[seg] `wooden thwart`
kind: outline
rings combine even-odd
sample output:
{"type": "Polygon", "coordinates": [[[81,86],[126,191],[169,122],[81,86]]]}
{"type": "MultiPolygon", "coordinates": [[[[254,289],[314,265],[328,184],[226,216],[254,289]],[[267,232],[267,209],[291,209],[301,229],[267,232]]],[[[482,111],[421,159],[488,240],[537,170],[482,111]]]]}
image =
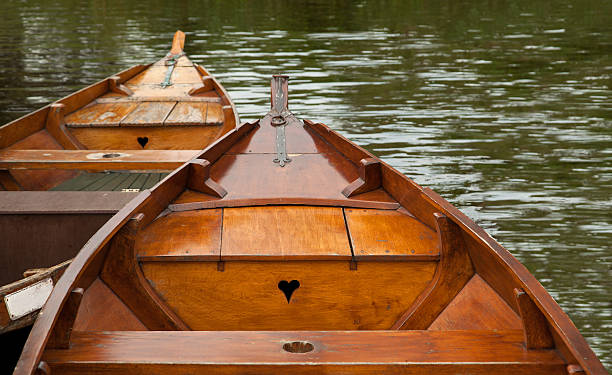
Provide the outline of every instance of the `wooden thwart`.
{"type": "MultiPolygon", "coordinates": [[[[0,152],[0,169],[72,169],[96,171],[111,170],[173,170],[192,158],[199,151],[195,150],[5,150],[0,152]]],[[[0,181],[4,186],[4,180],[0,176],[0,181]]]]}
{"type": "Polygon", "coordinates": [[[75,332],[72,347],[68,350],[48,350],[42,358],[52,367],[73,373],[80,371],[110,374],[126,372],[180,374],[184,373],[263,374],[289,373],[296,374],[328,373],[391,374],[429,374],[436,373],[453,374],[457,373],[514,375],[518,373],[565,375],[565,363],[554,350],[525,351],[520,344],[521,331],[450,331],[446,332],[420,331],[391,332],[387,331],[275,332],[213,332],[75,332]],[[300,341],[312,345],[312,350],[304,353],[292,353],[283,349],[284,344],[300,341]]]}

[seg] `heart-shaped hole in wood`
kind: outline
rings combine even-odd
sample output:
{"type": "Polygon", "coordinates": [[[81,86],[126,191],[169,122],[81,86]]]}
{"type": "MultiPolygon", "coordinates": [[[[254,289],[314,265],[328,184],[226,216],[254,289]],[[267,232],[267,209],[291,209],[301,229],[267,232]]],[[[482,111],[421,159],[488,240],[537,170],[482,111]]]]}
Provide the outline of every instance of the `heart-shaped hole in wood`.
{"type": "Polygon", "coordinates": [[[148,143],[149,139],[148,137],[138,137],[137,140],[139,144],[140,144],[142,148],[145,148],[146,144],[148,143]]]}
{"type": "Polygon", "coordinates": [[[293,280],[289,282],[285,280],[281,280],[278,284],[278,288],[284,293],[288,303],[289,303],[293,293],[296,290],[300,287],[300,284],[298,280],[293,280]]]}

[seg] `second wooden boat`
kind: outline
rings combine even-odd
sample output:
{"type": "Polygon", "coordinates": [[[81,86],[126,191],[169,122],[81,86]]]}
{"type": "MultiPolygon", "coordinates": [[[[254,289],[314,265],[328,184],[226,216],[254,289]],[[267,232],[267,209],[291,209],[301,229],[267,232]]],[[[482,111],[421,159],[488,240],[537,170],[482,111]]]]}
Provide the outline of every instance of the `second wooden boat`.
{"type": "Polygon", "coordinates": [[[19,119],[0,127],[0,248],[0,333],[31,324],[54,284],[68,263],[61,263],[73,257],[97,229],[139,192],[156,184],[171,171],[181,165],[224,134],[235,128],[239,121],[234,105],[225,90],[205,68],[192,62],[184,52],[185,33],[177,30],[169,54],[155,63],[135,66],[83,89],[19,119]]]}
{"type": "Polygon", "coordinates": [[[287,109],[287,77],[277,75],[272,82],[272,109],[261,121],[245,124],[226,135],[120,211],[85,246],[61,278],[35,324],[14,375],[102,373],[107,374],[178,374],[193,373],[230,374],[531,374],[606,374],[605,369],[567,316],[529,272],[481,228],[430,189],[422,188],[389,166],[320,123],[299,120],[287,109]]]}

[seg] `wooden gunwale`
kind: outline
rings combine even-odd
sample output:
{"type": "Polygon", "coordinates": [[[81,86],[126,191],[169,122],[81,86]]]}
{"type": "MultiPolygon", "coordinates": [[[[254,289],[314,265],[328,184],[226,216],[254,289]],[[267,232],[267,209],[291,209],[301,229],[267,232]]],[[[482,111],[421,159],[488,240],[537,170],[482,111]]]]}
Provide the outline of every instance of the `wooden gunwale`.
{"type": "MultiPolygon", "coordinates": [[[[402,182],[404,195],[399,197],[387,188],[387,192],[404,206],[425,205],[416,212],[412,211],[422,222],[433,222],[434,218],[418,217],[424,212],[439,212],[446,216],[469,236],[483,246],[473,252],[485,251],[494,257],[507,273],[511,273],[514,286],[523,288],[536,304],[552,328],[559,336],[574,358],[564,358],[571,363],[577,362],[588,374],[605,374],[606,371],[571,321],[536,279],[504,248],[475,223],[445,200],[430,189],[423,188],[386,164],[381,162],[387,174],[391,173],[402,182]],[[417,197],[416,201],[406,202],[407,197],[417,197]]],[[[95,257],[103,253],[103,247],[118,230],[135,214],[149,203],[153,203],[153,211],[145,214],[149,222],[170,203],[187,182],[181,183],[188,168],[187,162],[149,191],[142,193],[97,232],[78,255],[52,293],[32,331],[15,371],[16,375],[33,373],[42,357],[43,349],[53,326],[57,315],[71,290],[77,287],[88,265],[93,263],[95,257]]],[[[230,132],[205,149],[198,157],[213,163],[236,142],[258,126],[257,122],[244,124],[230,132]]],[[[320,128],[316,132],[325,140],[354,162],[364,155],[372,157],[368,152],[354,145],[340,135],[321,124],[315,124],[320,128]]],[[[305,123],[312,128],[311,122],[305,123]]]]}

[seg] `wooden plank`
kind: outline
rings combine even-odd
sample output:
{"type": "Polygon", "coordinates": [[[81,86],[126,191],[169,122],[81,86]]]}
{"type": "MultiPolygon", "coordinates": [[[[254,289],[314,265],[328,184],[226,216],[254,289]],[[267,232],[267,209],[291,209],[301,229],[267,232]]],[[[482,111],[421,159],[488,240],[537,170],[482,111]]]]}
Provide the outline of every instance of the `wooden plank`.
{"type": "Polygon", "coordinates": [[[98,181],[107,177],[108,173],[92,173],[82,172],[75,177],[71,179],[65,181],[50,190],[55,191],[86,191],[90,189],[87,189],[98,181]]]}
{"type": "Polygon", "coordinates": [[[195,86],[202,84],[202,79],[196,69],[192,66],[176,66],[173,71],[171,78],[171,82],[174,84],[191,84],[195,86]]]}
{"type": "Polygon", "coordinates": [[[49,111],[49,106],[45,106],[45,107],[23,116],[0,127],[0,149],[6,148],[43,129],[45,126],[49,111]]]}
{"type": "Polygon", "coordinates": [[[201,125],[205,124],[207,108],[209,107],[209,103],[203,103],[179,102],[174,108],[163,124],[168,125],[201,125]]]}
{"type": "Polygon", "coordinates": [[[74,323],[74,331],[145,331],[147,329],[128,307],[114,294],[102,280],[97,277],[85,292],[74,323]],[[107,313],[112,310],[112,314],[107,313]]]}
{"type": "Polygon", "coordinates": [[[155,220],[149,226],[138,233],[135,244],[135,251],[141,261],[150,260],[154,261],[163,259],[182,260],[207,260],[220,261],[222,213],[222,209],[213,209],[178,213],[171,213],[155,220]]]}
{"type": "Polygon", "coordinates": [[[393,323],[413,302],[431,280],[436,266],[436,262],[360,262],[356,270],[350,270],[349,261],[259,261],[256,255],[244,261],[224,261],[224,272],[219,272],[216,262],[142,262],[142,268],[145,275],[169,306],[194,330],[364,330],[389,329],[393,323]],[[301,285],[294,290],[289,299],[279,287],[279,283],[284,280],[287,284],[295,280],[301,285]]]}
{"type": "Polygon", "coordinates": [[[90,128],[72,128],[71,131],[89,150],[139,150],[143,149],[160,150],[178,150],[182,149],[191,150],[200,150],[205,148],[217,138],[220,131],[220,127],[212,126],[196,127],[190,126],[174,126],[170,127],[162,126],[152,126],[148,127],[90,128]],[[146,138],[146,142],[144,147],[139,143],[138,138],[146,138]]]}
{"type": "Polygon", "coordinates": [[[429,260],[433,256],[439,256],[436,233],[410,215],[398,211],[363,209],[348,209],[344,210],[354,253],[356,260],[388,259],[411,259],[416,260],[422,257],[429,260]]]}
{"type": "Polygon", "coordinates": [[[99,151],[88,150],[5,150],[0,152],[0,169],[73,169],[93,171],[116,170],[170,170],[175,169],[194,157],[200,151],[194,150],[131,150],[127,153],[120,150],[99,151]]]}
{"type": "Polygon", "coordinates": [[[73,375],[79,371],[110,374],[131,372],[177,374],[182,373],[247,374],[276,374],[280,373],[303,374],[321,373],[330,374],[443,374],[488,374],[515,375],[519,373],[557,375],[566,375],[564,362],[554,350],[526,351],[520,344],[520,330],[494,332],[470,331],[443,332],[421,331],[391,332],[137,332],[123,332],[75,333],[73,346],[68,350],[47,350],[43,358],[54,371],[73,375]],[[311,342],[314,349],[306,353],[291,353],[283,350],[283,345],[295,341],[311,342]]]}
{"type": "Polygon", "coordinates": [[[221,103],[221,99],[219,97],[199,96],[170,96],[166,95],[150,96],[143,96],[141,95],[137,96],[133,95],[128,97],[124,96],[104,96],[96,99],[94,103],[105,104],[128,103],[155,102],[178,102],[201,103],[221,103]]]}
{"type": "Polygon", "coordinates": [[[163,125],[165,119],[176,104],[176,102],[143,102],[124,119],[121,122],[121,126],[140,126],[163,125]]]}
{"type": "Polygon", "coordinates": [[[519,329],[523,328],[519,317],[511,308],[481,277],[475,274],[472,278],[452,301],[435,320],[428,329],[431,330],[496,330],[519,329]]]}
{"type": "Polygon", "coordinates": [[[252,199],[219,199],[215,196],[189,191],[185,191],[178,200],[187,201],[184,203],[173,203],[168,206],[169,210],[176,212],[188,211],[202,209],[234,207],[267,206],[289,205],[306,206],[323,206],[376,209],[385,210],[396,210],[400,208],[399,204],[395,202],[385,202],[351,199],[327,199],[305,198],[274,198],[252,199]]]}
{"type": "Polygon", "coordinates": [[[113,103],[101,104],[95,103],[78,110],[65,117],[66,125],[71,127],[78,126],[119,126],[121,120],[125,118],[130,112],[136,108],[138,104],[133,102],[129,102],[125,103],[113,103]]]}
{"type": "Polygon", "coordinates": [[[213,103],[208,104],[208,109],[206,119],[206,123],[209,125],[219,125],[223,124],[224,120],[224,116],[223,109],[221,105],[222,104],[213,103]]]}
{"type": "Polygon", "coordinates": [[[87,214],[113,214],[135,197],[136,193],[114,192],[70,191],[71,192],[55,191],[25,191],[23,192],[0,192],[0,214],[4,215],[13,214],[87,214]]]}
{"type": "Polygon", "coordinates": [[[149,68],[130,79],[125,82],[125,83],[130,85],[130,88],[135,85],[148,84],[161,84],[164,80],[167,70],[167,66],[163,65],[151,65],[149,68]]]}
{"type": "Polygon", "coordinates": [[[100,272],[100,277],[118,296],[148,329],[155,330],[184,330],[189,329],[176,314],[170,309],[166,305],[155,292],[149,283],[144,277],[136,259],[134,248],[136,234],[140,229],[144,215],[139,213],[131,219],[126,225],[121,228],[111,243],[108,255],[100,272]]]}
{"type": "MultiPolygon", "coordinates": [[[[277,154],[242,154],[238,155],[224,155],[211,167],[211,178],[225,188],[228,192],[227,199],[266,198],[294,198],[345,199],[341,192],[344,187],[358,176],[356,167],[346,159],[342,158],[336,159],[327,155],[315,154],[301,154],[289,156],[293,159],[287,168],[282,168],[272,161],[277,154]],[[274,181],[273,185],[269,181],[274,181]]],[[[210,160],[205,155],[205,159],[210,160]]]]}
{"type": "Polygon", "coordinates": [[[393,326],[394,329],[427,329],[439,315],[461,290],[473,275],[474,271],[460,228],[443,214],[435,214],[437,224],[440,253],[440,260],[434,278],[426,290],[420,295],[418,299],[402,316],[393,326]]]}
{"type": "Polygon", "coordinates": [[[246,259],[253,260],[320,259],[351,259],[351,251],[348,241],[343,215],[341,208],[329,207],[283,206],[272,206],[268,207],[224,208],[221,259],[226,260],[246,259]]]}

